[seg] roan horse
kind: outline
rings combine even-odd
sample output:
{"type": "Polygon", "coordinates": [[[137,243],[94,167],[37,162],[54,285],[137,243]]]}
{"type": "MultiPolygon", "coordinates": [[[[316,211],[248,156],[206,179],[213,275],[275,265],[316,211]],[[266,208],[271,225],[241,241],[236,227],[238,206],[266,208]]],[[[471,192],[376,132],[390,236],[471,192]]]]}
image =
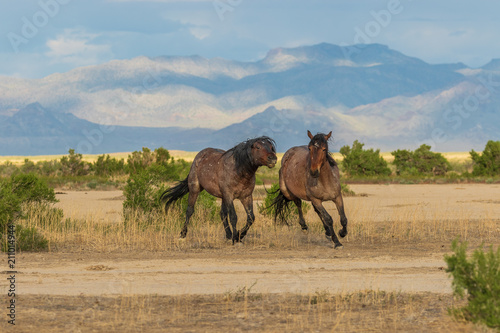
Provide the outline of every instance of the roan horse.
{"type": "Polygon", "coordinates": [[[288,205],[292,200],[298,208],[299,220],[302,230],[307,231],[308,227],[305,222],[302,210],[302,200],[310,201],[323,223],[327,237],[332,239],[335,248],[342,247],[334,231],[332,218],[323,206],[321,202],[332,200],[336,205],[339,214],[342,228],[338,234],[342,237],[347,236],[347,225],[348,221],[345,215],[340,182],[339,170],[337,164],[330,155],[328,151],[328,140],[331,136],[331,132],[327,135],[321,133],[314,136],[308,131],[308,135],[311,140],[307,146],[292,147],[283,156],[279,173],[279,192],[272,205],[275,209],[275,221],[278,217],[283,220],[289,207],[288,205]]]}
{"type": "Polygon", "coordinates": [[[274,140],[264,136],[244,141],[227,151],[211,148],[206,148],[197,154],[192,164],[188,177],[162,194],[161,200],[165,202],[165,211],[167,212],[170,206],[189,192],[185,223],[180,235],[181,239],[186,237],[189,221],[194,211],[194,206],[200,192],[206,190],[209,194],[222,199],[222,204],[220,214],[225,230],[227,239],[232,239],[233,243],[241,241],[246,234],[255,219],[253,211],[253,199],[252,195],[255,185],[255,174],[258,168],[264,165],[270,168],[275,166],[277,159],[274,140]],[[241,231],[237,232],[237,216],[233,203],[234,199],[239,199],[244,206],[247,216],[247,223],[241,231]],[[228,223],[228,215],[232,228],[232,232],[228,223]]]}

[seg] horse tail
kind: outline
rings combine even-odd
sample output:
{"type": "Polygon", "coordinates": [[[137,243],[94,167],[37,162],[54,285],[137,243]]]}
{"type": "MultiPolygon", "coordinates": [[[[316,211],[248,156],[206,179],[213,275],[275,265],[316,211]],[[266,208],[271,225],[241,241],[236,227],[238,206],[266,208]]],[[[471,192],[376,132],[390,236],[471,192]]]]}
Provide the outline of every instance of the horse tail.
{"type": "Polygon", "coordinates": [[[287,217],[290,215],[290,208],[289,203],[292,201],[285,197],[281,189],[277,189],[275,192],[271,192],[274,194],[278,193],[277,195],[270,206],[274,208],[274,220],[275,222],[279,219],[280,222],[288,225],[287,217]]]}
{"type": "Polygon", "coordinates": [[[162,194],[160,198],[160,202],[164,202],[165,200],[165,212],[168,212],[168,210],[172,204],[176,202],[187,194],[189,193],[188,180],[187,176],[185,179],[180,181],[174,186],[168,189],[162,194]]]}

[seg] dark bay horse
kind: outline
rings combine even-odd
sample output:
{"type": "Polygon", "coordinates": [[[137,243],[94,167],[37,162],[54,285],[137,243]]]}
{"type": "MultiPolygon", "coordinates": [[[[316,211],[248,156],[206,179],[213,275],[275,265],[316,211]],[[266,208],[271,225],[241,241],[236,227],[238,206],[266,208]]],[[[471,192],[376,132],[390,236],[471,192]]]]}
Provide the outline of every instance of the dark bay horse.
{"type": "Polygon", "coordinates": [[[327,135],[320,133],[314,136],[308,131],[308,135],[311,140],[307,146],[292,147],[283,156],[279,173],[279,193],[272,204],[275,208],[275,221],[278,217],[283,220],[291,200],[298,208],[300,225],[304,231],[308,229],[302,211],[302,200],[310,201],[323,223],[327,237],[332,239],[335,248],[342,247],[334,231],[332,218],[323,206],[321,202],[332,200],[336,205],[339,214],[342,228],[338,234],[342,237],[347,236],[347,225],[348,221],[345,215],[340,182],[339,170],[337,164],[330,155],[328,151],[328,140],[331,136],[331,132],[327,135]]]}
{"type": "Polygon", "coordinates": [[[162,194],[161,200],[165,202],[166,212],[172,204],[189,192],[185,223],[180,235],[181,239],[186,237],[189,221],[194,211],[194,206],[200,192],[206,190],[209,194],[222,199],[222,204],[220,214],[225,230],[227,239],[232,239],[233,243],[241,241],[256,218],[253,212],[253,199],[252,195],[255,185],[255,174],[259,166],[274,167],[277,161],[275,143],[273,139],[264,136],[244,141],[227,151],[211,148],[206,148],[197,154],[192,164],[188,177],[162,194]],[[240,200],[244,207],[247,215],[247,223],[241,231],[237,232],[237,216],[233,202],[236,199],[240,200]],[[228,215],[232,228],[232,232],[228,222],[228,215]]]}

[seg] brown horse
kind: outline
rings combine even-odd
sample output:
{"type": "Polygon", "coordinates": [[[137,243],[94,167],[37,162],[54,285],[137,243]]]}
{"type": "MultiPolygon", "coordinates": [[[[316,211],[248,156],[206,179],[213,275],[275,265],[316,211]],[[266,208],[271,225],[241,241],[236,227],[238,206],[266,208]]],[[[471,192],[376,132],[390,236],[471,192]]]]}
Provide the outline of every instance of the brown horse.
{"type": "Polygon", "coordinates": [[[192,164],[188,177],[162,194],[161,200],[165,202],[166,212],[170,206],[189,192],[185,223],[180,235],[180,237],[185,239],[190,218],[194,212],[194,206],[200,192],[206,190],[209,194],[222,199],[222,204],[220,214],[225,230],[227,239],[232,239],[233,243],[241,241],[246,234],[255,219],[253,211],[253,199],[252,195],[255,185],[255,174],[258,168],[264,165],[270,168],[275,166],[277,159],[274,140],[264,136],[243,142],[227,151],[211,148],[206,148],[197,154],[192,164]],[[247,216],[247,223],[240,233],[236,230],[237,216],[233,203],[234,199],[239,199],[244,206],[247,216]],[[228,215],[232,228],[232,233],[228,223],[228,215]]]}
{"type": "Polygon", "coordinates": [[[290,201],[294,202],[298,209],[300,225],[305,232],[307,228],[302,211],[302,200],[310,201],[323,223],[327,237],[332,239],[335,248],[342,247],[334,231],[332,218],[323,206],[321,202],[332,200],[336,205],[343,228],[339,231],[339,235],[344,238],[347,234],[347,225],[348,221],[345,215],[340,182],[339,170],[337,164],[330,155],[328,151],[328,140],[331,136],[331,132],[327,135],[321,133],[314,136],[308,131],[308,135],[311,140],[307,146],[292,147],[284,154],[279,172],[279,192],[272,205],[275,207],[275,221],[278,217],[283,221],[287,210],[291,208],[288,205],[290,201]]]}

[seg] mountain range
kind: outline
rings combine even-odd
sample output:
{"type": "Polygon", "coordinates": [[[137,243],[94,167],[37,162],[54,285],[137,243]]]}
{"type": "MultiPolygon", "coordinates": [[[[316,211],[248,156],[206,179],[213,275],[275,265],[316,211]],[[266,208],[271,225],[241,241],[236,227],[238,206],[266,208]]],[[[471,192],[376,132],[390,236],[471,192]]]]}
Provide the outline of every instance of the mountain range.
{"type": "Polygon", "coordinates": [[[57,73],[41,79],[25,79],[0,76],[0,155],[62,154],[73,148],[82,153],[101,153],[137,150],[144,146],[197,151],[209,145],[226,149],[243,140],[261,135],[268,135],[276,140],[279,152],[292,146],[307,143],[306,131],[319,132],[333,131],[332,151],[357,139],[369,147],[379,148],[385,151],[406,148],[414,149],[422,143],[430,144],[435,151],[464,151],[483,148],[487,140],[500,140],[500,59],[495,59],[480,68],[470,68],[463,64],[430,64],[379,44],[357,45],[343,47],[324,43],[317,45],[270,50],[264,59],[253,62],[241,62],[217,58],[207,59],[198,56],[180,57],[169,56],[153,58],[142,57],[126,60],[116,60],[100,65],[78,68],[65,73],[57,73]]]}

